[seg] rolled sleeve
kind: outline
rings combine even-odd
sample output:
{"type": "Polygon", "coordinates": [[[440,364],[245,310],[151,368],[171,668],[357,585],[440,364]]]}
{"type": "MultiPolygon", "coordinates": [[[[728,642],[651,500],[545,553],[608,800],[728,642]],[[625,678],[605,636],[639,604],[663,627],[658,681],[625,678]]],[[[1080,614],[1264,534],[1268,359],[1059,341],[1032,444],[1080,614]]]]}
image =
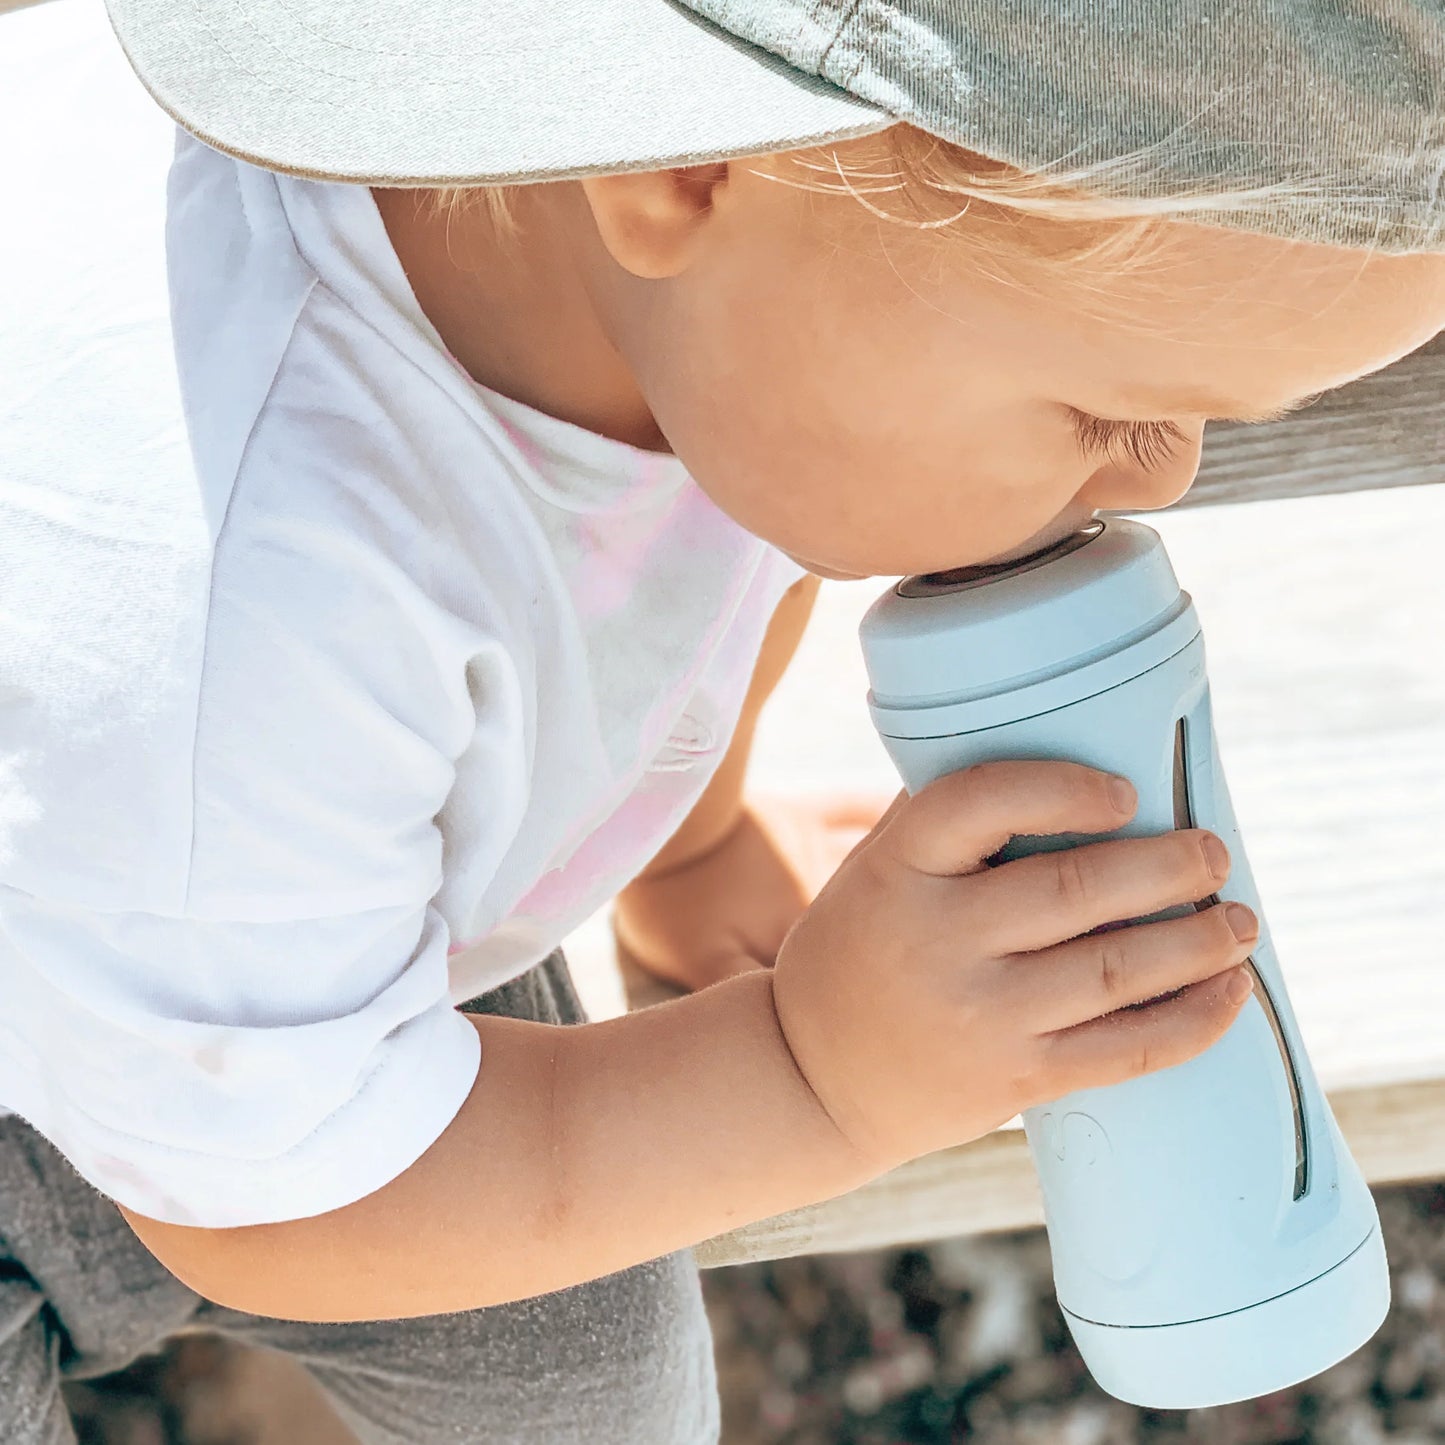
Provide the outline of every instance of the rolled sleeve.
{"type": "Polygon", "coordinates": [[[100,913],[0,888],[0,973],[7,981],[6,1009],[0,1016],[0,1097],[43,1132],[94,1187],[126,1207],[168,1223],[225,1228],[305,1217],[344,1206],[380,1188],[415,1162],[451,1122],[474,1083],[481,1056],[478,1034],[447,996],[447,930],[435,911],[393,908],[329,918],[259,924],[100,913]]]}

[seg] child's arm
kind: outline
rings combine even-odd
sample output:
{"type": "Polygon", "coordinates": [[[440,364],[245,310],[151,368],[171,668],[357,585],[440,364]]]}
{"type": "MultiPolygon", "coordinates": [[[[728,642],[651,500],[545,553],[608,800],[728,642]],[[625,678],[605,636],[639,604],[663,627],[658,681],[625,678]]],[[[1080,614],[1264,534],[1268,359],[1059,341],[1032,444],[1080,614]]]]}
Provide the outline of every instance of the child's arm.
{"type": "Polygon", "coordinates": [[[733,973],[773,962],[784,934],[846,850],[883,812],[870,797],[862,808],[850,808],[846,798],[826,806],[845,815],[836,840],[804,804],[799,828],[783,804],[783,832],[776,831],[775,803],[760,809],[756,799],[744,801],[744,785],[760,713],[797,652],[818,592],[818,579],[809,575],[787,589],[769,622],[728,749],[695,805],[669,841],[616,896],[612,919],[620,959],[676,986],[697,990],[733,973]]]}
{"type": "MultiPolygon", "coordinates": [[[[454,1121],[422,1158],[389,1185],[345,1208],[287,1223],[210,1230],[171,1225],[123,1209],[138,1235],[173,1272],[219,1302],[274,1316],[337,1320],[397,1317],[476,1307],[556,1289],[649,1258],[743,1222],[844,1191],[872,1176],[840,1143],[782,1046],[766,978],[627,1019],[563,1028],[483,1015],[464,1015],[482,1036],[483,1064],[476,1083],[454,1121]],[[556,1153],[544,1147],[555,1122],[556,1153]]],[[[708,850],[735,825],[757,716],[797,648],[819,587],[810,576],[788,590],[770,623],[730,749],[705,793],[651,868],[670,868],[708,850]]]]}
{"type": "Polygon", "coordinates": [[[728,1228],[846,1191],[908,1158],[978,1137],[1026,1107],[1186,1061],[1220,1038],[1233,1022],[1246,995],[1232,992],[1258,930],[1246,909],[1237,923],[1224,905],[1099,935],[1102,923],[1148,915],[1215,894],[1228,873],[1228,850],[1198,829],[1093,843],[987,866],[1003,842],[1015,834],[1101,833],[1123,826],[1135,809],[1104,774],[1065,762],[995,762],[943,778],[898,803],[843,865],[787,938],[773,970],[751,970],[664,1005],[594,1024],[563,1026],[468,1014],[483,1045],[479,1079],[451,1124],[418,1162],[368,1197],[314,1218],[221,1230],[155,1224],[129,1213],[139,1236],[180,1279],[227,1306],[275,1316],[341,1322],[462,1310],[550,1291],[650,1259],[728,1228]]]}
{"type": "Polygon", "coordinates": [[[735,1226],[844,1192],[883,1171],[869,1166],[836,1129],[794,1064],[773,1010],[771,973],[758,970],[664,1005],[589,1025],[557,1026],[489,1015],[464,1015],[481,1034],[483,1060],[477,1082],[453,1122],[419,1160],[389,1184],[348,1206],[307,1219],[215,1231],[156,1222],[122,1209],[135,1232],[167,1268],[203,1295],[233,1308],[275,1317],[323,1321],[375,1320],[471,1309],[555,1290],[651,1259],[735,1226]]]}

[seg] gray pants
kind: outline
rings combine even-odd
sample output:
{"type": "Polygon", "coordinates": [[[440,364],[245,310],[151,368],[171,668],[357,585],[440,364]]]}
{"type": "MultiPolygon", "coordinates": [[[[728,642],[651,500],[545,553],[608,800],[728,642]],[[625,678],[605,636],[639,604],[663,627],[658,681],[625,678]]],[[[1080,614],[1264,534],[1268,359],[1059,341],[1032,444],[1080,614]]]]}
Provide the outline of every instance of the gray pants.
{"type": "MultiPolygon", "coordinates": [[[[587,1283],[516,1302],[463,1312],[383,1322],[300,1323],[243,1313],[206,1301],[171,1275],[140,1244],[111,1201],[94,1189],[28,1124],[14,1116],[0,1119],[0,1437],[6,1445],[74,1445],[76,1437],[61,1395],[60,1380],[92,1378],[124,1368],[177,1331],[203,1329],[288,1353],[310,1371],[364,1445],[572,1445],[716,1445],[720,1428],[712,1343],[691,1251],[682,1251],[587,1283]]],[[[564,1023],[586,1022],[560,951],[517,980],[461,1006],[463,1010],[564,1023]]]]}

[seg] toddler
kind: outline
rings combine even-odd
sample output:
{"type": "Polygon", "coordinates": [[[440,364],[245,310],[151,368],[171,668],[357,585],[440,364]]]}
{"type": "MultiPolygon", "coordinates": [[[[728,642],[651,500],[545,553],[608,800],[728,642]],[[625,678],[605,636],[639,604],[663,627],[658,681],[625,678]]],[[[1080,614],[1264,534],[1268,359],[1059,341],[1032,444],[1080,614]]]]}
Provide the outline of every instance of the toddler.
{"type": "Polygon", "coordinates": [[[59,1],[0,18],[0,123],[9,139],[0,271],[0,1399],[10,1445],[72,1442],[59,1382],[112,1371],[185,1329],[219,1330],[301,1359],[366,1445],[444,1441],[704,1445],[719,1438],[716,1378],[691,1246],[723,1230],[845,1192],[915,1156],[980,1136],[1030,1105],[1186,1061],[1231,1026],[1255,921],[1239,906],[1099,932],[1216,892],[1230,860],[1202,829],[988,864],[1012,833],[1110,832],[1133,815],[1130,786],[1069,762],[1000,763],[961,772],[869,814],[854,800],[767,812],[742,789],[755,716],[799,639],[819,578],[890,577],[1027,554],[1104,511],[1164,508],[1190,487],[1208,418],[1266,419],[1403,356],[1445,327],[1445,24],[1435,0],[1063,4],[1012,0],[421,0],[59,1]],[[587,1021],[557,945],[614,896],[620,944],[684,996],[613,1020],[587,1021]],[[799,855],[832,859],[816,899],[799,855]]]}

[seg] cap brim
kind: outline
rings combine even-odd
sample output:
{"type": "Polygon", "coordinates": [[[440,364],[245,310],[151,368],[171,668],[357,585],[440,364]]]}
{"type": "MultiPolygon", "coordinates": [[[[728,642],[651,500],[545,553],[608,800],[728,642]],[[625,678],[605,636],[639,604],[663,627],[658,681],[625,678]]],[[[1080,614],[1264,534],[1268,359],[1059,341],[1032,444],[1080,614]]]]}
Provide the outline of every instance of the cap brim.
{"type": "Polygon", "coordinates": [[[312,178],[387,185],[506,183],[659,167],[788,149],[875,132],[893,122],[887,113],[756,48],[666,0],[513,0],[506,4],[425,0],[392,7],[356,0],[106,0],[112,24],[143,85],[180,124],[215,148],[265,167],[312,178]]]}

